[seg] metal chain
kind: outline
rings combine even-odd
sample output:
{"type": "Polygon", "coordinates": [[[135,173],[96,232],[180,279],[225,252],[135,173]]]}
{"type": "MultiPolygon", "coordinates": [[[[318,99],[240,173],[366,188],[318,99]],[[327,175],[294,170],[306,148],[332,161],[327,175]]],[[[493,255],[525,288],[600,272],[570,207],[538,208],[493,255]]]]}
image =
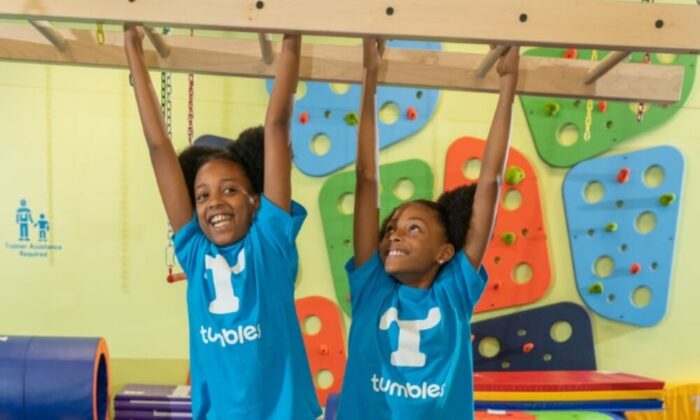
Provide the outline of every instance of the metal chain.
{"type": "MultiPolygon", "coordinates": [[[[646,106],[644,102],[639,102],[637,106],[636,117],[636,121],[640,124],[643,120],[646,109],[646,106]]],[[[643,63],[648,65],[651,61],[650,53],[646,52],[643,57],[643,63]]]]}
{"type": "MultiPolygon", "coordinates": [[[[161,72],[161,108],[166,124],[167,133],[169,138],[172,139],[172,103],[171,99],[172,95],[172,82],[171,73],[167,72],[161,72]]],[[[171,32],[171,28],[164,27],[162,32],[165,36],[171,32]]]]}
{"type": "MultiPolygon", "coordinates": [[[[592,114],[593,106],[593,102],[592,98],[587,100],[586,108],[585,129],[583,139],[584,137],[584,141],[590,141],[591,137],[592,114]]],[[[597,61],[598,57],[597,50],[592,50],[591,55],[591,61],[597,61]]]]}
{"type": "MultiPolygon", "coordinates": [[[[643,121],[644,115],[646,108],[645,102],[639,102],[637,105],[636,120],[639,124],[643,121]]],[[[649,52],[645,52],[643,59],[643,64],[649,64],[651,60],[649,52]]],[[[654,3],[654,0],[642,0],[642,3],[654,3]]]]}
{"type": "Polygon", "coordinates": [[[172,270],[175,264],[175,257],[174,248],[172,240],[173,232],[172,226],[168,223],[167,240],[167,244],[165,248],[165,264],[168,269],[170,275],[172,274],[172,270]]]}
{"type": "MultiPolygon", "coordinates": [[[[188,132],[187,130],[189,144],[192,144],[194,132],[193,122],[194,116],[193,100],[194,98],[194,74],[189,72],[188,77],[188,132]]],[[[190,36],[194,35],[193,29],[190,29],[190,36]]]]}

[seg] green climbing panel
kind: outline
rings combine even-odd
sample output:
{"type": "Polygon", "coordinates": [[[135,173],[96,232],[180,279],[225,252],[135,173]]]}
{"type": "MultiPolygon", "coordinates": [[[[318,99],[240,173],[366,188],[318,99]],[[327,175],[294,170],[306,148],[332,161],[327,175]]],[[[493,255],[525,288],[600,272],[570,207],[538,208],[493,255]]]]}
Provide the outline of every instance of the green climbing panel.
{"type": "MultiPolygon", "coordinates": [[[[520,95],[521,101],[539,156],[548,164],[555,167],[568,167],[602,153],[629,139],[656,128],[673,117],[686,101],[694,84],[697,58],[693,55],[651,54],[651,63],[681,65],[686,68],[680,101],[672,105],[645,104],[645,112],[642,122],[637,122],[636,115],[638,102],[605,101],[602,106],[599,100],[593,100],[589,140],[584,139],[587,110],[587,100],[542,97],[520,95]]],[[[562,57],[566,54],[564,49],[535,48],[527,51],[525,55],[543,57],[562,57]]],[[[577,59],[590,60],[591,50],[577,50],[577,59]]],[[[636,53],[631,56],[631,62],[643,62],[643,53],[636,53]]],[[[607,52],[598,52],[598,60],[604,58],[607,52]]]]}
{"type": "MultiPolygon", "coordinates": [[[[338,303],[348,316],[351,316],[348,279],[344,268],[346,263],[353,256],[352,230],[355,183],[355,172],[351,171],[336,174],[327,179],[320,192],[319,199],[323,227],[334,286],[338,303]]],[[[380,166],[380,221],[387,216],[395,207],[408,200],[433,198],[433,175],[431,169],[425,162],[418,160],[408,160],[380,166]]]]}

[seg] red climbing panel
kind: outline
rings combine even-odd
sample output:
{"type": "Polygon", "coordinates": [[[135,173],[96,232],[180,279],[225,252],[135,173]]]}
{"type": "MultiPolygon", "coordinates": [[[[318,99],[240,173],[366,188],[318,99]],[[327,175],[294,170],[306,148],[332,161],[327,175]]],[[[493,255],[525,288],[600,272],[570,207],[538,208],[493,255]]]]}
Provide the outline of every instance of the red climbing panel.
{"type": "MultiPolygon", "coordinates": [[[[536,174],[528,161],[520,152],[511,147],[507,164],[506,181],[501,188],[501,199],[493,237],[484,258],[483,263],[489,274],[489,282],[483,295],[475,308],[475,312],[481,312],[531,303],[541,298],[549,287],[551,275],[546,238],[536,174]]],[[[445,170],[444,190],[450,190],[460,185],[476,182],[477,178],[471,179],[467,178],[469,171],[465,170],[469,162],[475,159],[481,161],[486,141],[470,137],[463,137],[454,141],[447,151],[445,170]]]]}
{"type": "Polygon", "coordinates": [[[295,300],[297,315],[302,328],[302,332],[319,403],[325,407],[329,393],[339,393],[342,385],[346,359],[345,348],[340,313],[335,303],[323,297],[314,296],[295,300]],[[316,317],[320,323],[320,328],[313,331],[308,331],[307,324],[308,318],[316,317]],[[320,387],[326,383],[319,384],[319,378],[323,373],[331,375],[332,381],[329,386],[320,387]]]}

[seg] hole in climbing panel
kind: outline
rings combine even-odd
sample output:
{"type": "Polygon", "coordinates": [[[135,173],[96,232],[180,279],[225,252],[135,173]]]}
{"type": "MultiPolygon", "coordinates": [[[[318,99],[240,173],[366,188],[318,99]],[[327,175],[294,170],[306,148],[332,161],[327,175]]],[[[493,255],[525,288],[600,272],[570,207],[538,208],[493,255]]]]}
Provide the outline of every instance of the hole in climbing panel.
{"type": "Polygon", "coordinates": [[[590,204],[594,204],[600,202],[603,198],[605,193],[603,184],[598,181],[590,181],[584,188],[583,195],[586,202],[590,204]]]}
{"type": "Polygon", "coordinates": [[[423,91],[419,90],[417,91],[416,92],[416,99],[422,99],[423,95],[423,91]]]}
{"type": "Polygon", "coordinates": [[[303,326],[304,333],[308,335],[315,335],[319,333],[321,329],[322,325],[321,319],[314,315],[310,315],[304,319],[303,326]]]}
{"type": "Polygon", "coordinates": [[[316,375],[315,380],[317,386],[321,389],[329,389],[333,385],[334,381],[334,376],[330,370],[323,369],[319,371],[316,375]]]}
{"type": "Polygon", "coordinates": [[[410,179],[406,178],[402,178],[397,181],[394,186],[393,192],[396,197],[400,200],[405,201],[409,200],[414,195],[415,191],[415,185],[410,179]]]}
{"type": "Polygon", "coordinates": [[[385,102],[379,110],[379,119],[382,123],[386,125],[390,125],[394,124],[398,120],[400,111],[398,105],[393,102],[385,102]]]}
{"type": "Polygon", "coordinates": [[[626,252],[628,248],[628,245],[626,244],[621,244],[619,248],[620,252],[626,252]]]}
{"type": "Polygon", "coordinates": [[[649,188],[655,188],[662,184],[665,177],[665,173],[662,167],[658,165],[652,165],[645,170],[643,174],[643,181],[645,185],[649,188]]]}
{"type": "Polygon", "coordinates": [[[350,193],[345,193],[339,197],[338,204],[338,209],[341,214],[348,215],[353,214],[354,210],[354,194],[350,193]]]}
{"type": "Polygon", "coordinates": [[[525,284],[529,282],[532,278],[533,273],[532,268],[529,264],[525,262],[521,262],[514,267],[512,274],[513,281],[517,284],[525,284]]]}
{"type": "Polygon", "coordinates": [[[332,83],[328,85],[333,93],[338,95],[342,95],[346,94],[350,90],[350,86],[349,84],[339,83],[332,83]]]}
{"type": "Polygon", "coordinates": [[[569,340],[572,334],[572,327],[570,323],[565,321],[558,321],[553,324],[550,329],[550,337],[555,341],[559,343],[565,342],[569,340]]]}
{"type": "Polygon", "coordinates": [[[323,133],[319,133],[314,136],[311,140],[310,145],[311,150],[315,155],[319,156],[323,156],[327,154],[330,149],[331,145],[330,139],[327,135],[323,133]]]}
{"type": "Polygon", "coordinates": [[[637,231],[641,234],[649,234],[655,229],[656,225],[656,219],[655,215],[651,212],[647,212],[640,213],[635,220],[635,227],[637,231]]]}
{"type": "Polygon", "coordinates": [[[610,304],[611,303],[615,301],[615,295],[612,294],[607,296],[607,300],[610,304]]]}
{"type": "Polygon", "coordinates": [[[556,134],[557,141],[561,146],[565,147],[569,147],[576,143],[578,139],[579,133],[579,129],[575,124],[571,123],[567,123],[560,127],[556,134]]]}
{"type": "Polygon", "coordinates": [[[462,172],[464,177],[468,180],[477,180],[479,176],[481,167],[481,160],[477,158],[469,158],[465,163],[462,168],[462,172]]]}
{"type": "Polygon", "coordinates": [[[294,100],[297,101],[303,99],[307,92],[307,85],[305,82],[301,81],[298,84],[296,92],[294,95],[294,100]]]}
{"type": "Polygon", "coordinates": [[[503,208],[509,211],[513,211],[518,209],[522,203],[522,195],[518,190],[514,189],[509,189],[504,195],[502,201],[503,208]]]}
{"type": "Polygon", "coordinates": [[[658,263],[656,262],[652,262],[650,266],[650,268],[652,271],[656,271],[658,268],[658,263]]]}
{"type": "Polygon", "coordinates": [[[482,357],[488,358],[492,358],[496,356],[500,351],[500,342],[494,337],[486,337],[479,341],[478,349],[479,353],[482,357]]]}
{"type": "Polygon", "coordinates": [[[676,59],[676,55],[674,54],[662,53],[658,53],[654,54],[657,61],[662,64],[669,64],[673,63],[676,59]]]}
{"type": "Polygon", "coordinates": [[[609,277],[612,273],[614,269],[614,260],[608,256],[600,256],[594,263],[593,270],[595,275],[600,278],[605,278],[609,277]]]}
{"type": "Polygon", "coordinates": [[[638,308],[642,308],[646,307],[650,303],[652,296],[651,290],[645,286],[640,286],[635,289],[632,293],[631,298],[633,304],[638,308]]]}

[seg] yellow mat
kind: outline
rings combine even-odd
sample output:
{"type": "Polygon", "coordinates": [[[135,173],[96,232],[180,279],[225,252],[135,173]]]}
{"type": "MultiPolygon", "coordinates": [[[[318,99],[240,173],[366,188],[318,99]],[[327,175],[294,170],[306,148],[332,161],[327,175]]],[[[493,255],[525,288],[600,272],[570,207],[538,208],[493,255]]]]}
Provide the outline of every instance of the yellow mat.
{"type": "Polygon", "coordinates": [[[664,410],[660,412],[627,412],[626,415],[628,420],[700,420],[700,384],[695,383],[693,384],[676,384],[666,385],[664,397],[664,410]]]}
{"type": "Polygon", "coordinates": [[[660,389],[656,390],[621,390],[599,391],[537,392],[483,392],[479,391],[475,392],[475,401],[487,401],[514,402],[521,401],[525,402],[568,401],[600,401],[623,400],[662,399],[664,396],[664,390],[660,389]]]}

